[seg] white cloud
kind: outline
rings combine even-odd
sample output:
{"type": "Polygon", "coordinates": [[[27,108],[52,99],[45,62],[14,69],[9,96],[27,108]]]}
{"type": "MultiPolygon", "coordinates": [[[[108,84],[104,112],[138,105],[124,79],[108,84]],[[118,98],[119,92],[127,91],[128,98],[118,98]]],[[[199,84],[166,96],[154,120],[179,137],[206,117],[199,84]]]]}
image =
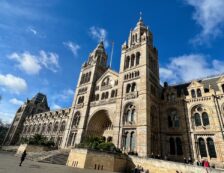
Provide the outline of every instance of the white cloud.
{"type": "Polygon", "coordinates": [[[2,118],[2,122],[8,124],[10,124],[11,123],[13,119],[15,114],[11,112],[4,112],[0,111],[0,117],[2,118]]]}
{"type": "Polygon", "coordinates": [[[197,43],[202,44],[209,40],[208,39],[217,37],[218,36],[222,33],[222,29],[224,25],[224,11],[223,13],[224,5],[224,1],[222,0],[185,0],[187,4],[193,6],[195,10],[193,15],[193,19],[195,20],[197,24],[201,26],[202,30],[193,40],[194,43],[197,43]]]}
{"type": "Polygon", "coordinates": [[[27,84],[25,80],[19,77],[17,77],[11,74],[4,75],[0,74],[0,86],[2,86],[17,94],[26,90],[27,88],[27,84]]]}
{"type": "Polygon", "coordinates": [[[9,100],[10,103],[15,105],[19,105],[19,106],[23,104],[24,102],[15,98],[13,98],[9,100]]]}
{"type": "Polygon", "coordinates": [[[31,34],[37,35],[38,34],[37,30],[32,27],[28,27],[27,30],[27,31],[33,33],[31,34]]]}
{"type": "Polygon", "coordinates": [[[72,53],[75,57],[78,55],[78,50],[80,49],[80,45],[77,44],[70,41],[66,42],[63,42],[64,46],[66,46],[72,53]]]}
{"type": "Polygon", "coordinates": [[[37,57],[36,56],[29,53],[30,52],[25,52],[21,54],[15,52],[10,55],[9,54],[9,59],[17,61],[20,64],[16,65],[20,68],[19,69],[24,71],[28,74],[38,74],[42,67],[41,66],[39,62],[37,57]]]}
{"type": "Polygon", "coordinates": [[[187,55],[184,55],[176,57],[171,58],[171,62],[167,65],[165,67],[161,67],[160,70],[160,75],[162,82],[167,81],[171,83],[176,83],[186,81],[190,81],[190,80],[208,76],[223,73],[224,71],[223,66],[224,68],[224,62],[214,59],[210,62],[207,61],[208,57],[202,54],[191,54],[187,55]]]}
{"type": "Polygon", "coordinates": [[[48,52],[41,50],[39,53],[39,55],[34,55],[29,52],[19,53],[14,52],[8,56],[9,59],[17,61],[18,63],[17,67],[21,70],[31,75],[38,74],[43,67],[50,70],[56,73],[59,67],[59,62],[58,64],[59,57],[56,53],[48,52]]]}
{"type": "Polygon", "coordinates": [[[55,53],[50,52],[48,53],[42,50],[40,52],[39,60],[40,64],[41,64],[46,68],[54,72],[58,72],[57,71],[59,67],[59,56],[55,53]]]}
{"type": "Polygon", "coordinates": [[[106,29],[94,26],[93,26],[89,28],[89,33],[91,37],[99,42],[103,39],[104,41],[104,46],[107,48],[109,46],[109,42],[107,38],[107,34],[108,36],[106,29]]]}
{"type": "Polygon", "coordinates": [[[57,105],[58,104],[53,104],[52,107],[53,110],[60,109],[61,109],[61,106],[57,105]]]}

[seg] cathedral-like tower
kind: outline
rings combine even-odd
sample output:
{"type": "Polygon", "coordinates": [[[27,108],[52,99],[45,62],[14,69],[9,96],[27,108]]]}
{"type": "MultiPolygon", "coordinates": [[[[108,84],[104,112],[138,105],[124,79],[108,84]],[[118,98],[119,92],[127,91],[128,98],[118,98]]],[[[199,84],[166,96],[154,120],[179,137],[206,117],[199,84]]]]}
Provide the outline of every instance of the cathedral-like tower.
{"type": "MultiPolygon", "coordinates": [[[[141,16],[135,28],[130,31],[128,42],[122,45],[121,60],[120,66],[119,79],[117,109],[116,127],[119,127],[114,130],[118,133],[117,145],[124,150],[128,152],[137,152],[141,156],[148,156],[152,151],[152,136],[156,136],[158,140],[157,132],[158,120],[158,109],[156,109],[158,103],[159,81],[158,58],[157,51],[153,44],[153,40],[151,31],[148,28],[143,22],[141,16]]],[[[159,141],[155,144],[159,144],[159,141]]]]}
{"type": "Polygon", "coordinates": [[[107,55],[104,46],[103,42],[101,41],[93,51],[89,55],[87,62],[85,62],[82,66],[77,86],[72,105],[72,109],[73,109],[70,115],[70,118],[67,124],[66,132],[64,136],[63,143],[62,145],[67,147],[72,146],[74,146],[75,143],[79,143],[81,141],[82,137],[85,133],[86,125],[88,120],[89,112],[89,107],[90,103],[94,98],[94,93],[96,80],[100,78],[102,75],[107,69],[107,55]]]}

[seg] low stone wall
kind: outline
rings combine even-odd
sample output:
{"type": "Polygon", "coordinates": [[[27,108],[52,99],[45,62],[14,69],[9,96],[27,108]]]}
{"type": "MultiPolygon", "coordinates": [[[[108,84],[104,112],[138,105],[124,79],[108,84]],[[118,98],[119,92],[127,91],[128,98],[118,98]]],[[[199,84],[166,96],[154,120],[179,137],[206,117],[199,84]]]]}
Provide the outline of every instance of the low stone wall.
{"type": "Polygon", "coordinates": [[[42,146],[30,145],[26,144],[22,144],[18,147],[16,155],[19,155],[23,153],[25,149],[26,151],[27,152],[31,152],[35,153],[40,152],[47,151],[51,150],[47,147],[42,146]]]}
{"type": "Polygon", "coordinates": [[[76,167],[81,168],[90,169],[101,170],[117,172],[124,172],[126,171],[127,159],[128,158],[123,155],[113,154],[102,152],[92,151],[85,149],[72,149],[70,152],[67,163],[68,166],[76,167]]]}
{"type": "Polygon", "coordinates": [[[224,170],[220,170],[208,168],[208,170],[207,170],[204,168],[199,166],[191,165],[169,161],[161,160],[158,159],[142,158],[131,156],[129,156],[129,161],[127,162],[128,164],[127,166],[129,170],[133,169],[136,166],[142,166],[145,170],[149,170],[150,173],[211,173],[209,172],[216,173],[224,173],[224,170]]]}
{"type": "Polygon", "coordinates": [[[141,158],[133,156],[129,156],[112,154],[101,152],[92,151],[85,149],[72,149],[70,152],[67,162],[67,166],[69,166],[88,169],[103,170],[117,172],[133,172],[133,169],[138,166],[138,165],[143,167],[144,169],[149,171],[149,173],[224,173],[224,170],[213,169],[209,168],[207,170],[203,167],[168,161],[156,159],[145,158],[141,158]]]}
{"type": "Polygon", "coordinates": [[[19,146],[1,146],[1,150],[11,152],[16,152],[18,150],[19,146]]]}

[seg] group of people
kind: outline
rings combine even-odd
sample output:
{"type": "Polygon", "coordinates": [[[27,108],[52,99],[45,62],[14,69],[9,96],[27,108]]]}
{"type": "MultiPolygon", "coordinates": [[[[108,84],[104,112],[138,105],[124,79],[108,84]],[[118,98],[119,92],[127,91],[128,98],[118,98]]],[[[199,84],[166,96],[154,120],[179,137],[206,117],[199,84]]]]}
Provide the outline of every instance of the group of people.
{"type": "MultiPolygon", "coordinates": [[[[206,168],[210,167],[210,166],[210,165],[209,161],[205,159],[206,160],[198,161],[196,163],[198,166],[202,166],[206,168]]],[[[213,168],[215,168],[214,164],[213,166],[211,166],[213,168]]]]}

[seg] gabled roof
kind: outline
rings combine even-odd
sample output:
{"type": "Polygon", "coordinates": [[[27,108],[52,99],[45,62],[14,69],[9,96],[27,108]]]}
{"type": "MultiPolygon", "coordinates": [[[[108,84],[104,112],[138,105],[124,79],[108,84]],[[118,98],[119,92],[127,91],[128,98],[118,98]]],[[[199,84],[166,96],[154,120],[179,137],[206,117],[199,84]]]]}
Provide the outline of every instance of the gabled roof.
{"type": "Polygon", "coordinates": [[[98,84],[102,79],[108,75],[114,76],[118,77],[119,75],[117,72],[109,68],[110,69],[106,69],[108,70],[98,79],[96,83],[98,84]]]}

